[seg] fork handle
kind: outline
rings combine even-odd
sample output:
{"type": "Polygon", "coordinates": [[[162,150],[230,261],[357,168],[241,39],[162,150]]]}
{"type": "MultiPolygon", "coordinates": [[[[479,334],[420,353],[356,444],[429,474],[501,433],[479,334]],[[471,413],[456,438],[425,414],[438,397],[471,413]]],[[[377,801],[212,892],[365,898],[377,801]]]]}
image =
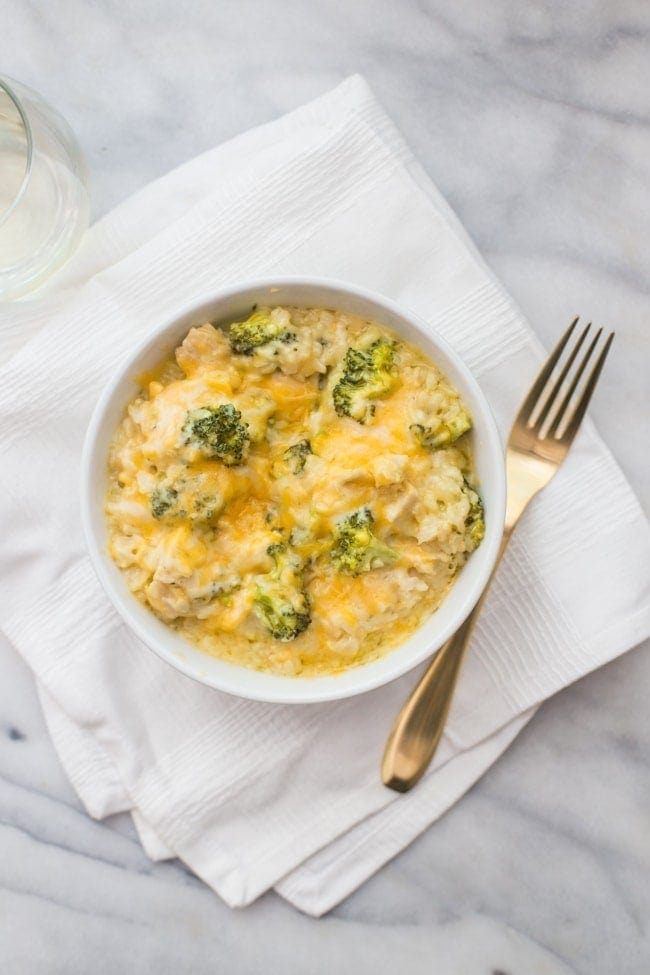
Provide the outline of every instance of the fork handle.
{"type": "Polygon", "coordinates": [[[474,626],[501,558],[509,540],[512,529],[524,506],[508,498],[509,508],[500,549],[491,575],[477,603],[465,621],[448,641],[440,648],[395,720],[388,738],[381,766],[382,781],[387,787],[402,793],[409,791],[420,779],[428,767],[437,748],[445,726],[454,691],[474,626]]]}
{"type": "Polygon", "coordinates": [[[480,609],[480,602],[458,630],[440,649],[395,720],[385,749],[381,770],[383,784],[397,792],[407,792],[418,782],[428,767],[437,748],[445,726],[456,684],[476,618],[480,609]]]}

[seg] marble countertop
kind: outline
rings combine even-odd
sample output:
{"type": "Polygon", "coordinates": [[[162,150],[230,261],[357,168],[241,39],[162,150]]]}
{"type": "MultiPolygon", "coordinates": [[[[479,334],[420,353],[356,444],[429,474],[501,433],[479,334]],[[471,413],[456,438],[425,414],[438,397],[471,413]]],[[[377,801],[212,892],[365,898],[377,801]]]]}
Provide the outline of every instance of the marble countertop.
{"type": "MultiPolygon", "coordinates": [[[[647,510],[650,503],[649,450],[639,448],[639,418],[648,413],[648,288],[650,152],[650,8],[633,0],[571,4],[424,0],[301,3],[269,0],[178,5],[167,0],[121,4],[25,0],[0,10],[4,71],[42,92],[65,114],[81,140],[92,174],[95,214],[99,215],[156,176],[232,135],[306,101],[356,70],[363,73],[502,280],[547,345],[574,313],[615,326],[618,340],[591,412],[647,510]]],[[[5,643],[0,659],[0,964],[3,975],[101,973],[259,973],[392,972],[473,975],[646,975],[650,968],[650,725],[647,719],[650,648],[640,648],[569,688],[542,707],[501,760],[448,814],[341,906],[319,921],[300,915],[272,893],[245,911],[233,912],[178,863],[151,864],[125,815],[98,824],[87,817],[61,770],[45,729],[30,672],[5,643]]]]}

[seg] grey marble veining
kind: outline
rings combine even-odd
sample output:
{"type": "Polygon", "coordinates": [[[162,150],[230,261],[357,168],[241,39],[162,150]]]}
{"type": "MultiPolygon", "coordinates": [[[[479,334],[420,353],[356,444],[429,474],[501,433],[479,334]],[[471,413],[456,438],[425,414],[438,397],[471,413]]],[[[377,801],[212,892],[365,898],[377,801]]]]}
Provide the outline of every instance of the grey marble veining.
{"type": "MultiPolygon", "coordinates": [[[[617,328],[617,343],[593,408],[594,419],[647,508],[650,504],[649,451],[640,448],[639,420],[648,409],[650,202],[650,7],[640,2],[466,2],[362,0],[198,2],[180,7],[169,0],[59,4],[10,0],[0,8],[1,70],[45,93],[73,124],[90,163],[96,216],[170,168],[251,125],[266,121],[332,86],[349,72],[362,71],[491,264],[547,345],[576,311],[617,328]]],[[[245,911],[233,912],[180,865],[149,863],[126,816],[96,824],[85,815],[61,770],[46,733],[30,673],[4,641],[0,647],[0,966],[4,975],[149,973],[373,972],[508,975],[646,975],[650,970],[650,725],[647,719],[650,651],[639,649],[568,689],[544,706],[502,759],[460,803],[398,858],[325,919],[314,922],[270,895],[245,911]]]]}

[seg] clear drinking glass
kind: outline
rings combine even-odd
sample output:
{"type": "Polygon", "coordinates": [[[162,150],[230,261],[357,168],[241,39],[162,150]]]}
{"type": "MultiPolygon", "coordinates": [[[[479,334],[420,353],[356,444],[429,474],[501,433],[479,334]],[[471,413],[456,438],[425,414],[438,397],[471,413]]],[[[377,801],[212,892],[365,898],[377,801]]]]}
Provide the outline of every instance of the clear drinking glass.
{"type": "Polygon", "coordinates": [[[34,289],[63,264],[76,248],[88,226],[90,209],[86,170],[76,139],[66,121],[29,88],[12,80],[0,77],[0,300],[17,298],[34,289]]]}

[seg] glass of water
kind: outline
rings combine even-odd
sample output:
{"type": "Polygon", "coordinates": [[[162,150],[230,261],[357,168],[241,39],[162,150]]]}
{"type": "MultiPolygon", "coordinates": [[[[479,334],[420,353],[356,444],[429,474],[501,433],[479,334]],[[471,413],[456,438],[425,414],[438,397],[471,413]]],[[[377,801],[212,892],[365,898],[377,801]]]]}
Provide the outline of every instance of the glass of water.
{"type": "Polygon", "coordinates": [[[90,205],[85,167],[76,139],[64,119],[31,90],[15,81],[0,77],[0,301],[17,298],[33,290],[64,263],[76,248],[88,226],[90,205]]]}

